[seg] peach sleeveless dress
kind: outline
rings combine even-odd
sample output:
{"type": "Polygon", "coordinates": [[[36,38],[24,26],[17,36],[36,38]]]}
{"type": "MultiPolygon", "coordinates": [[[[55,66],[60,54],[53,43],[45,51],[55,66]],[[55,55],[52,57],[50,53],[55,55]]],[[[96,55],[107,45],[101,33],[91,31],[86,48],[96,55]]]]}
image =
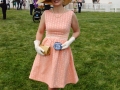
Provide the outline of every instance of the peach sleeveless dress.
{"type": "Polygon", "coordinates": [[[50,55],[43,56],[38,54],[36,55],[32,68],[29,78],[34,80],[43,82],[47,84],[50,88],[64,88],[66,84],[71,83],[77,83],[78,79],[78,77],[75,69],[74,64],[72,53],[70,47],[66,49],[62,50],[59,51],[54,49],[53,46],[55,42],[59,42],[64,43],[68,38],[71,26],[71,22],[73,13],[73,11],[68,11],[61,15],[63,16],[59,17],[55,17],[56,14],[48,10],[47,10],[43,13],[45,13],[45,17],[46,31],[46,35],[44,39],[43,40],[42,45],[45,45],[50,46],[50,55]]]}

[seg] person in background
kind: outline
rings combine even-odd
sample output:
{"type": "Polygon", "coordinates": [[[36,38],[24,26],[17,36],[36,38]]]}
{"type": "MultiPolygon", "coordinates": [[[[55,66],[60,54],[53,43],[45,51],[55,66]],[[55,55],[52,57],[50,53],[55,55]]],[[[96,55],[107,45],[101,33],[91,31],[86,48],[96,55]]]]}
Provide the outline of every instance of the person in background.
{"type": "Polygon", "coordinates": [[[78,13],[81,13],[82,1],[83,0],[77,0],[78,6],[78,13]]]}
{"type": "Polygon", "coordinates": [[[100,4],[99,3],[100,0],[92,0],[93,2],[93,7],[96,11],[97,7],[96,4],[100,4]]]}
{"type": "Polygon", "coordinates": [[[32,0],[28,0],[30,7],[30,15],[34,14],[33,13],[34,7],[35,9],[34,5],[34,1],[32,0]]]}
{"type": "Polygon", "coordinates": [[[12,1],[13,5],[13,8],[16,8],[16,1],[14,0],[12,1]]]}
{"type": "Polygon", "coordinates": [[[34,7],[37,8],[38,6],[37,1],[39,0],[33,0],[34,3],[34,7]]]}
{"type": "Polygon", "coordinates": [[[19,5],[20,7],[20,0],[16,0],[17,4],[17,9],[18,11],[20,9],[19,5]]]}
{"type": "Polygon", "coordinates": [[[36,54],[30,74],[29,78],[33,80],[34,80],[46,83],[48,86],[48,90],[58,90],[59,88],[63,88],[69,83],[71,83],[76,84],[78,81],[78,77],[74,64],[73,55],[70,46],[79,36],[80,32],[79,24],[77,18],[75,14],[72,10],[68,10],[63,7],[71,2],[71,0],[38,0],[41,2],[47,3],[51,3],[53,6],[53,8],[49,10],[45,10],[42,15],[41,18],[38,29],[36,33],[36,38],[34,41],[34,47],[37,54],[36,54]],[[50,47],[50,54],[46,55],[44,52],[46,51],[41,47],[43,46],[48,46],[50,47]],[[70,32],[73,32],[72,35],[70,35],[70,32]],[[39,45],[43,45],[41,46],[39,45]],[[70,31],[71,30],[73,31],[70,31]]]}
{"type": "Polygon", "coordinates": [[[85,3],[85,0],[82,0],[82,3],[85,3]]]}
{"type": "Polygon", "coordinates": [[[96,2],[97,4],[97,0],[92,0],[94,5],[96,2]]]}
{"type": "Polygon", "coordinates": [[[0,7],[2,8],[3,19],[5,20],[6,19],[6,15],[7,7],[6,0],[4,0],[0,3],[0,7]]]}
{"type": "Polygon", "coordinates": [[[10,0],[6,0],[7,9],[9,10],[10,8],[10,0]]]}
{"type": "Polygon", "coordinates": [[[26,2],[28,1],[24,0],[23,1],[23,6],[25,10],[26,8],[25,9],[26,6],[26,2]]]}
{"type": "Polygon", "coordinates": [[[76,13],[77,11],[77,2],[78,1],[74,0],[73,3],[74,12],[76,13]]]}
{"type": "Polygon", "coordinates": [[[20,0],[20,10],[22,10],[23,0],[20,0]]]}

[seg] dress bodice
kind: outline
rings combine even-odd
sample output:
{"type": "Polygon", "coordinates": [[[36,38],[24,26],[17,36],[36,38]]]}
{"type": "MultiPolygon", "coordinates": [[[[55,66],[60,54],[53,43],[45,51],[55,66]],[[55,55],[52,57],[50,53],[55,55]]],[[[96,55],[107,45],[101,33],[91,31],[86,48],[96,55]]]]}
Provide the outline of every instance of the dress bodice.
{"type": "Polygon", "coordinates": [[[68,11],[64,13],[60,14],[56,14],[49,10],[46,10],[45,13],[45,18],[46,32],[46,36],[52,36],[50,37],[55,36],[59,36],[68,38],[71,26],[72,17],[73,13],[73,11],[68,11]]]}

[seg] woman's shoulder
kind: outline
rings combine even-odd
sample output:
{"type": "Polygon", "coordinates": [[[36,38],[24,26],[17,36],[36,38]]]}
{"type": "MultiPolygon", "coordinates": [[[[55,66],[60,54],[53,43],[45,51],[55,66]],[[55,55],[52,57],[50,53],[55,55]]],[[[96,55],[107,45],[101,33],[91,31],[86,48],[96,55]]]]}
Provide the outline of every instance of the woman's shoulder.
{"type": "Polygon", "coordinates": [[[45,10],[42,15],[43,16],[48,16],[53,12],[50,10],[45,10]]]}
{"type": "Polygon", "coordinates": [[[75,13],[71,10],[65,9],[65,13],[69,13],[73,14],[75,13]]]}

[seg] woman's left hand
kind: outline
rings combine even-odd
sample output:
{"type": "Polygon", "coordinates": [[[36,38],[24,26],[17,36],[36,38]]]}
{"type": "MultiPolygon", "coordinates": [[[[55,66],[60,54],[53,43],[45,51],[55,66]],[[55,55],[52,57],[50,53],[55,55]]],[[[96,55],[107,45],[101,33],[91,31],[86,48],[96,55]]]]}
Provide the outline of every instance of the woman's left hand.
{"type": "Polygon", "coordinates": [[[65,49],[69,47],[71,43],[75,40],[75,37],[71,37],[70,39],[63,44],[62,45],[62,49],[65,49]]]}

